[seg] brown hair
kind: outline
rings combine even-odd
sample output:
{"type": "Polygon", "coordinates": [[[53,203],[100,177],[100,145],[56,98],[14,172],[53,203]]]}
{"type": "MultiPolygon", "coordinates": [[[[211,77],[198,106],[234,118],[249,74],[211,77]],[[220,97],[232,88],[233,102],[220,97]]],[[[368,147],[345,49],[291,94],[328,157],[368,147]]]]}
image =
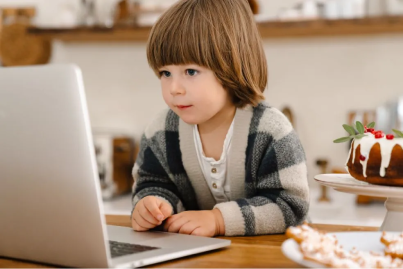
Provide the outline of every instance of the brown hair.
{"type": "Polygon", "coordinates": [[[170,65],[196,64],[208,68],[214,72],[217,78],[229,93],[236,107],[243,107],[249,104],[255,106],[264,98],[263,93],[267,84],[267,64],[265,54],[262,47],[262,42],[251,10],[247,0],[180,0],[164,13],[152,29],[148,42],[147,49],[148,62],[155,73],[159,76],[159,68],[170,65]]]}

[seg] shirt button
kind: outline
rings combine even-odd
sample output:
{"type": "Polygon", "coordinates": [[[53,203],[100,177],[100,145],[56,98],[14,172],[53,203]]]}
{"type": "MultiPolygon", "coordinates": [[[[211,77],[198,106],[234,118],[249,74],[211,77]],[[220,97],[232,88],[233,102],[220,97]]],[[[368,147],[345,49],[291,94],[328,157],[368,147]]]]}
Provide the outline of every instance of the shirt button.
{"type": "Polygon", "coordinates": [[[217,184],[215,183],[213,183],[212,186],[214,189],[217,189],[217,184]]]}
{"type": "Polygon", "coordinates": [[[217,171],[217,169],[216,168],[212,168],[211,172],[214,173],[218,172],[217,171]]]}

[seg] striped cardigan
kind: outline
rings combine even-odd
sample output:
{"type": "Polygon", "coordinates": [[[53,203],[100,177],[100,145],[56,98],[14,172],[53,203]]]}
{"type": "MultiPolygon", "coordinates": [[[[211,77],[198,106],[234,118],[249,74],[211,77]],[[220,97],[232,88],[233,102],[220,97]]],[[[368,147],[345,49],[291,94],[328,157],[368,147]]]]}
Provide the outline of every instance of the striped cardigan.
{"type": "Polygon", "coordinates": [[[237,109],[235,116],[233,140],[228,159],[228,165],[230,185],[230,201],[217,204],[204,177],[197,157],[193,134],[193,126],[184,122],[171,110],[166,110],[162,113],[149,125],[141,139],[140,151],[133,172],[135,182],[133,188],[133,209],[139,200],[147,196],[157,196],[169,202],[173,208],[174,214],[187,210],[210,210],[217,207],[221,212],[224,220],[226,236],[253,235],[284,233],[287,227],[300,224],[306,217],[309,205],[309,193],[307,177],[307,170],[304,151],[298,137],[287,118],[279,111],[263,102],[256,107],[249,106],[243,109],[237,109]]]}

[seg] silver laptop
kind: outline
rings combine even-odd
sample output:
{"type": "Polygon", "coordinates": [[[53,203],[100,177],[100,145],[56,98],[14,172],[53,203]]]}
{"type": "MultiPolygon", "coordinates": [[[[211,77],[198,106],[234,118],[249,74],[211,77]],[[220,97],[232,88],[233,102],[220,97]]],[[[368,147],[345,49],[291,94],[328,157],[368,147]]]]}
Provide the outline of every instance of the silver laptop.
{"type": "Polygon", "coordinates": [[[135,232],[130,228],[105,225],[100,187],[82,77],[79,68],[73,65],[46,65],[33,67],[0,68],[0,256],[70,267],[138,267],[224,247],[230,245],[230,240],[225,240],[159,232],[135,232]]]}

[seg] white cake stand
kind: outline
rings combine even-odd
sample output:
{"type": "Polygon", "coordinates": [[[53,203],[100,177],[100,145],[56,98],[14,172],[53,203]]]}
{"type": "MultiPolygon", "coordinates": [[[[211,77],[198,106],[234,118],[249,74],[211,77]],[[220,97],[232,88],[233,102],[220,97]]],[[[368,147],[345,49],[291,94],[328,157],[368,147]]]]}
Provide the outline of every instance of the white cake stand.
{"type": "Polygon", "coordinates": [[[322,174],[314,177],[317,182],[325,186],[331,187],[338,191],[355,194],[378,197],[386,197],[385,206],[387,210],[387,214],[379,231],[394,231],[403,232],[403,187],[397,187],[376,185],[356,180],[348,174],[322,174]]]}

